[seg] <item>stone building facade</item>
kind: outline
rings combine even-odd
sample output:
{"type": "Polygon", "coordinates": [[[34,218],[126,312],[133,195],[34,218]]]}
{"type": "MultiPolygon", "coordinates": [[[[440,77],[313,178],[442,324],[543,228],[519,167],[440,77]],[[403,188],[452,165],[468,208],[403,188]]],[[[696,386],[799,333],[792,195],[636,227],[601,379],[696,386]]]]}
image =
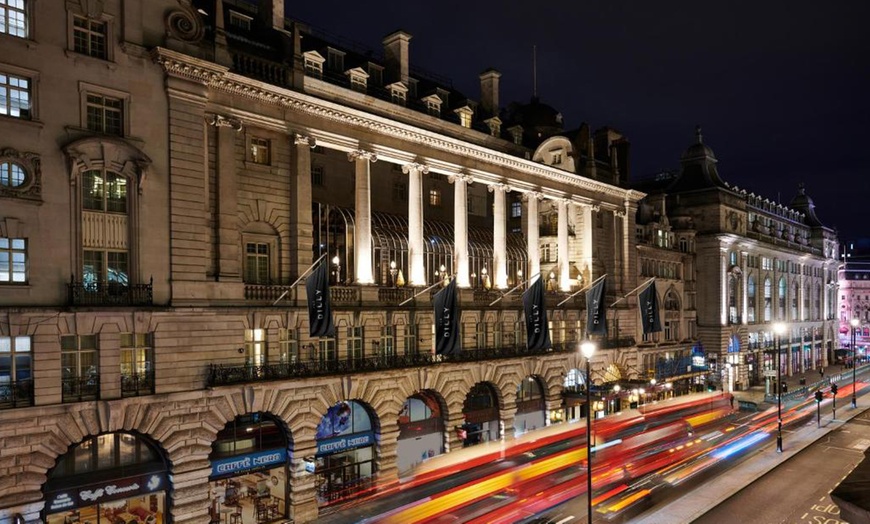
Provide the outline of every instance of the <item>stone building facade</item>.
{"type": "MultiPolygon", "coordinates": [[[[444,81],[410,67],[408,33],[387,35],[382,53],[363,54],[285,16],[282,1],[74,0],[65,3],[9,0],[0,27],[0,201],[0,522],[123,522],[312,521],[324,508],[412,474],[419,461],[468,445],[507,438],[583,414],[577,394],[587,383],[576,348],[585,330],[582,288],[606,273],[612,302],[636,286],[635,211],[643,193],[627,188],[628,142],[610,129],[563,131],[560,114],[536,100],[501,110],[498,71],[480,74],[480,101],[471,100],[444,81]],[[414,295],[451,277],[460,285],[462,354],[451,359],[434,354],[432,291],[414,295]],[[336,337],[309,337],[305,288],[297,284],[316,260],[329,265],[336,337]],[[529,277],[547,279],[552,349],[526,351],[520,290],[529,277]]],[[[609,313],[615,329],[594,358],[592,383],[644,378],[632,363],[637,309],[630,298],[609,313]]]]}

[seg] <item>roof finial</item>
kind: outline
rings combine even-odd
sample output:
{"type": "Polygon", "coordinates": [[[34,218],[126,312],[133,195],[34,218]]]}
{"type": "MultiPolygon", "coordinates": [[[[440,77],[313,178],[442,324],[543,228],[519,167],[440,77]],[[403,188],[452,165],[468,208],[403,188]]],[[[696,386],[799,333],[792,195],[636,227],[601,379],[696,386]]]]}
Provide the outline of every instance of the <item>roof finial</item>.
{"type": "Polygon", "coordinates": [[[701,131],[701,127],[700,125],[696,125],[695,131],[696,133],[697,141],[698,145],[703,143],[701,131]]]}
{"type": "Polygon", "coordinates": [[[799,195],[805,195],[805,185],[803,182],[799,182],[798,187],[798,189],[799,195]]]}

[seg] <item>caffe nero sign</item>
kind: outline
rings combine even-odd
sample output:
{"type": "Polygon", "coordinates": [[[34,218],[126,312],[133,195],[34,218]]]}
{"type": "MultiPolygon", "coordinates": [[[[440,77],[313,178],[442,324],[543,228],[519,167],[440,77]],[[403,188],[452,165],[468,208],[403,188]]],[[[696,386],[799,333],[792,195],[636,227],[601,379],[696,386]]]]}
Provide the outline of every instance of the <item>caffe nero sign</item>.
{"type": "Polygon", "coordinates": [[[222,459],[212,461],[212,477],[218,477],[250,470],[265,468],[286,463],[287,459],[287,451],[284,449],[271,449],[273,450],[264,451],[222,459]]]}
{"type": "Polygon", "coordinates": [[[374,435],[370,432],[358,433],[339,437],[317,440],[317,456],[328,455],[371,445],[375,442],[374,435]]]}
{"type": "Polygon", "coordinates": [[[146,475],[110,480],[79,487],[56,491],[49,493],[47,497],[46,512],[52,513],[90,506],[109,501],[124,499],[164,490],[168,487],[167,479],[165,473],[155,473],[146,475]]]}

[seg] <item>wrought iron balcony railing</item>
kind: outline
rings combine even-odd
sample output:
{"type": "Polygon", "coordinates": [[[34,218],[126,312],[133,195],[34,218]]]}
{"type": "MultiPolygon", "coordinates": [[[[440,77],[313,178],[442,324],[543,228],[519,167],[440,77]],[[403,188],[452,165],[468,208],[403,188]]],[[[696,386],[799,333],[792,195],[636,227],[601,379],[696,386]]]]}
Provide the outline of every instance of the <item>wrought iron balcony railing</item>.
{"type": "Polygon", "coordinates": [[[529,350],[523,347],[510,347],[464,350],[455,355],[437,355],[430,353],[423,353],[399,355],[388,355],[359,358],[348,357],[344,358],[311,360],[302,360],[294,362],[257,365],[237,365],[209,364],[206,381],[208,387],[254,382],[304,378],[328,375],[371,372],[450,363],[482,361],[576,351],[575,345],[567,344],[543,350],[529,350]]]}
{"type": "Polygon", "coordinates": [[[86,377],[70,377],[61,379],[62,391],[62,402],[77,402],[93,400],[97,400],[99,396],[99,375],[91,375],[86,377]]]}
{"type": "Polygon", "coordinates": [[[121,397],[133,397],[137,396],[150,395],[154,393],[154,379],[153,372],[130,374],[121,374],[121,397]]]}
{"type": "Polygon", "coordinates": [[[7,382],[0,382],[0,409],[3,409],[33,406],[33,379],[22,380],[7,382]]]}
{"type": "Polygon", "coordinates": [[[146,284],[124,284],[117,282],[79,282],[72,279],[68,285],[69,303],[73,306],[145,306],[153,304],[153,278],[146,284]]]}

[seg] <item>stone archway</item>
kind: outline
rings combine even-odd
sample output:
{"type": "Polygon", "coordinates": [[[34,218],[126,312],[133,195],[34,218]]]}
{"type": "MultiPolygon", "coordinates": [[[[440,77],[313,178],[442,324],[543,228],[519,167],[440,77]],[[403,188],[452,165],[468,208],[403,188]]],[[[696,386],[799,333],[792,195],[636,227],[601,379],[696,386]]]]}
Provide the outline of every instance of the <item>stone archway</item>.
{"type": "Polygon", "coordinates": [[[527,432],[541,428],[546,425],[546,407],[545,390],[539,377],[530,375],[523,378],[517,386],[516,401],[517,410],[514,421],[514,436],[517,437],[527,432]]]}
{"type": "Polygon", "coordinates": [[[398,418],[398,424],[399,430],[397,456],[398,473],[400,477],[406,476],[412,473],[415,466],[429,458],[443,454],[445,450],[445,418],[447,413],[445,400],[438,393],[432,390],[423,390],[412,395],[406,399],[398,418]]]}
{"type": "Polygon", "coordinates": [[[463,405],[464,424],[459,429],[459,437],[465,447],[499,439],[502,435],[499,407],[498,392],[496,386],[489,382],[479,382],[474,385],[466,396],[463,405]]]}

